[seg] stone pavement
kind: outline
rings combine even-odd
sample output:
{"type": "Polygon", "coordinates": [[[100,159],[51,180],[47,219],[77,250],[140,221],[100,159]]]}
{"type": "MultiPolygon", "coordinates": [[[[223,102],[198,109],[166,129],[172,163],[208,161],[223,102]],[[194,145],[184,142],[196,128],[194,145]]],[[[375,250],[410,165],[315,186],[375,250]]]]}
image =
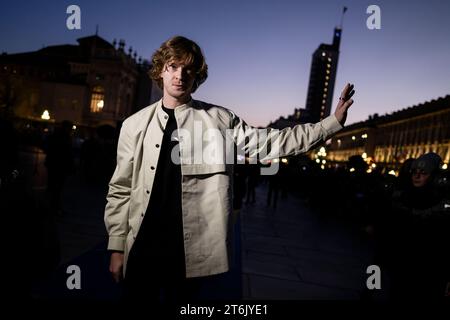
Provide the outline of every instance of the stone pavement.
{"type": "Polygon", "coordinates": [[[242,255],[243,299],[293,300],[323,300],[360,299],[365,288],[367,279],[366,268],[372,264],[373,248],[357,227],[326,217],[322,217],[312,212],[301,199],[289,195],[286,199],[279,198],[277,209],[266,207],[267,188],[263,185],[256,188],[256,204],[244,205],[241,215],[242,227],[242,255]]]}

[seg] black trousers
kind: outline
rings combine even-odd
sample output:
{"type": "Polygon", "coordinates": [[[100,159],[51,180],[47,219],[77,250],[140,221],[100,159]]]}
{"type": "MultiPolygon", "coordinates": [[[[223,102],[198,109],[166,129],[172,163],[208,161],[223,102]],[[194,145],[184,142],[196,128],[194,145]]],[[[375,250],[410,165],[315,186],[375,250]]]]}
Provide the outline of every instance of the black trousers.
{"type": "Polygon", "coordinates": [[[186,273],[184,259],[184,252],[181,250],[168,250],[159,246],[160,242],[153,242],[149,247],[149,242],[142,242],[139,236],[129,254],[126,273],[123,284],[125,300],[135,301],[137,300],[152,303],[175,303],[200,299],[204,285],[213,277],[186,278],[186,273]]]}

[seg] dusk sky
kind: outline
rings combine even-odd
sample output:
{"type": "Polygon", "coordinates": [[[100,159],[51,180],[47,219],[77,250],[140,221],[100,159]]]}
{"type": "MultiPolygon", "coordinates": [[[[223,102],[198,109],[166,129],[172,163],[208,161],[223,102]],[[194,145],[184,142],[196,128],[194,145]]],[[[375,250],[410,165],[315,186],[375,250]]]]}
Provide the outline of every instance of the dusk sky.
{"type": "Polygon", "coordinates": [[[98,23],[100,36],[109,41],[125,39],[127,51],[129,46],[147,60],[163,41],[174,35],[183,35],[196,41],[203,48],[209,67],[209,78],[194,95],[195,98],[230,108],[252,125],[264,126],[281,116],[292,115],[294,108],[305,107],[312,54],[319,44],[332,42],[333,28],[339,25],[343,6],[348,6],[344,21],[334,98],[335,102],[346,82],[355,83],[356,93],[347,124],[360,121],[375,113],[380,115],[450,94],[450,1],[360,1],[356,0],[334,1],[266,0],[108,1],[21,1],[2,2],[0,12],[0,51],[10,53],[33,51],[49,45],[76,44],[76,39],[94,34],[98,23]],[[81,30],[67,30],[66,25],[66,7],[76,3],[81,9],[81,30]],[[381,30],[369,30],[366,25],[367,6],[377,4],[381,10],[381,30]]]}

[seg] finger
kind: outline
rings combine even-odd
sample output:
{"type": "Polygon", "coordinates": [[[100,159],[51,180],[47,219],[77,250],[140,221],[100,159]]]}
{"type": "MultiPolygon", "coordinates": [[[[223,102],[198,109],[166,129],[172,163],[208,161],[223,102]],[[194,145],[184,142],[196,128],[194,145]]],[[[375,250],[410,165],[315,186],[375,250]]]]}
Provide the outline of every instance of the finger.
{"type": "Polygon", "coordinates": [[[353,84],[347,83],[342,92],[341,95],[342,98],[346,98],[350,91],[351,92],[353,90],[354,86],[353,84]]]}
{"type": "Polygon", "coordinates": [[[349,90],[351,86],[351,84],[349,83],[347,83],[342,91],[342,97],[346,97],[345,96],[349,90]]]}
{"type": "Polygon", "coordinates": [[[346,110],[352,105],[354,101],[351,99],[349,100],[344,103],[344,107],[346,110]]]}
{"type": "Polygon", "coordinates": [[[347,95],[345,98],[347,101],[349,99],[354,95],[355,91],[356,90],[351,90],[347,95]]]}
{"type": "Polygon", "coordinates": [[[113,274],[113,279],[114,277],[115,282],[118,282],[116,283],[120,282],[120,272],[117,272],[113,274]]]}

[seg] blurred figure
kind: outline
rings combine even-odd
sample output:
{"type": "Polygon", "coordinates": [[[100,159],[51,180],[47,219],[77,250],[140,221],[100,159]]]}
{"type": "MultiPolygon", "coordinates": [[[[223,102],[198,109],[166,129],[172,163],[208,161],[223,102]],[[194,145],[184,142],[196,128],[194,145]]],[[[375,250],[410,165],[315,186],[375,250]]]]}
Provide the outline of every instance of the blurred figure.
{"type": "MultiPolygon", "coordinates": [[[[391,211],[392,199],[396,198],[406,190],[411,184],[411,166],[415,159],[411,158],[404,161],[399,171],[398,177],[388,174],[378,176],[375,190],[372,195],[372,200],[369,207],[369,214],[367,224],[365,227],[365,232],[374,245],[374,253],[373,264],[380,266],[382,270],[387,270],[390,275],[391,264],[397,253],[392,246],[402,229],[398,225],[397,216],[391,211]]],[[[363,298],[368,299],[372,299],[374,294],[374,290],[365,290],[363,294],[363,298]]],[[[389,283],[388,279],[385,284],[389,283]]]]}
{"type": "Polygon", "coordinates": [[[246,187],[245,183],[246,179],[246,164],[238,164],[234,166],[233,188],[233,210],[240,210],[242,207],[243,198],[245,197],[246,191],[246,187]]]}
{"type": "Polygon", "coordinates": [[[274,209],[277,207],[278,197],[280,186],[281,180],[280,176],[280,172],[275,173],[277,174],[270,175],[267,177],[269,186],[268,185],[267,203],[267,207],[271,207],[271,204],[274,209]]]}
{"type": "Polygon", "coordinates": [[[258,165],[259,164],[250,164],[249,166],[248,164],[247,176],[248,174],[247,183],[247,191],[246,204],[250,204],[248,203],[254,204],[255,202],[255,189],[257,185],[259,176],[260,169],[258,165]]]}
{"type": "Polygon", "coordinates": [[[450,215],[449,196],[442,193],[436,183],[440,175],[440,165],[442,161],[439,155],[431,152],[423,155],[412,162],[410,183],[402,190],[393,196],[391,211],[393,221],[392,226],[388,231],[391,251],[387,262],[391,275],[391,289],[392,297],[396,299],[438,299],[444,297],[447,284],[449,280],[449,272],[450,268],[449,259],[448,231],[450,226],[450,215]]]}
{"type": "Polygon", "coordinates": [[[400,169],[396,185],[396,190],[404,190],[410,185],[411,179],[411,167],[415,160],[414,158],[409,158],[404,161],[400,169]]]}
{"type": "Polygon", "coordinates": [[[60,128],[55,130],[54,133],[49,136],[44,148],[46,155],[45,166],[46,164],[48,175],[48,182],[47,187],[50,199],[50,209],[56,214],[62,214],[63,212],[61,202],[61,197],[64,185],[67,178],[73,171],[74,167],[74,163],[72,145],[72,123],[69,121],[63,121],[60,128]]]}
{"type": "Polygon", "coordinates": [[[115,129],[108,125],[103,125],[96,128],[95,132],[92,132],[88,138],[83,143],[81,147],[81,166],[84,178],[89,184],[97,184],[103,186],[107,183],[113,174],[116,163],[116,153],[117,139],[115,129]]]}
{"type": "Polygon", "coordinates": [[[344,199],[346,199],[344,210],[345,219],[346,218],[362,227],[366,225],[369,218],[369,212],[370,204],[373,202],[371,198],[373,194],[374,186],[373,177],[366,172],[368,167],[368,165],[362,157],[358,155],[350,156],[347,163],[347,167],[349,171],[349,175],[343,186],[344,192],[344,199]]]}

